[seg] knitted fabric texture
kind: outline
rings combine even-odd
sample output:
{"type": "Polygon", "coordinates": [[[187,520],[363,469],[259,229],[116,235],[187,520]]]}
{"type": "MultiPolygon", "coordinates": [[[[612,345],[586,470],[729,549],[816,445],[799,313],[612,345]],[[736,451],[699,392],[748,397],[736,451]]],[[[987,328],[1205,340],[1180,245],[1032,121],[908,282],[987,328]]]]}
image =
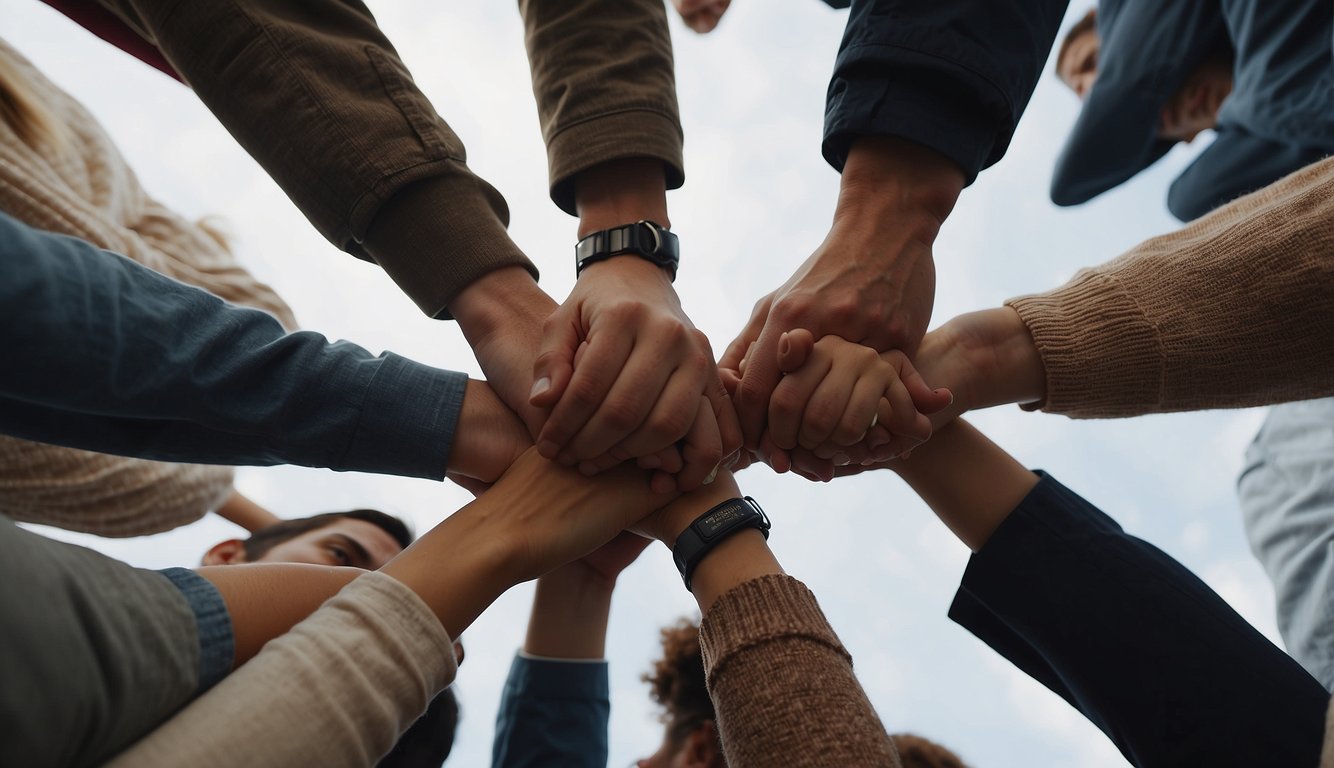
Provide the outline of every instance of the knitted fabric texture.
{"type": "MultiPolygon", "coordinates": [[[[123,157],[92,115],[1,40],[0,54],[11,63],[24,82],[9,85],[30,91],[64,127],[64,139],[30,147],[5,121],[0,120],[0,208],[35,228],[73,236],[126,256],[165,275],[209,291],[229,301],[271,312],[290,330],[297,324],[289,308],[270,287],[256,280],[206,228],[182,218],[148,196],[123,157]]],[[[0,437],[0,512],[17,520],[47,524],[108,536],[135,536],[162,531],[194,521],[223,502],[231,490],[232,468],[144,461],[0,437]]]]}
{"type": "Polygon", "coordinates": [[[851,658],[828,623],[811,592],[800,581],[781,574],[750,580],[728,591],[711,606],[701,623],[700,637],[709,691],[715,705],[718,727],[729,768],[845,766],[900,766],[896,749],[853,673],[851,658]]]}
{"type": "Polygon", "coordinates": [[[1032,334],[1046,370],[1047,396],[1041,409],[1078,418],[1107,418],[1224,407],[1245,407],[1334,395],[1334,203],[1334,157],[1300,171],[1197,220],[1178,231],[1149,240],[1102,266],[1081,270],[1069,283],[1051,292],[1009,300],[1032,334]]]}

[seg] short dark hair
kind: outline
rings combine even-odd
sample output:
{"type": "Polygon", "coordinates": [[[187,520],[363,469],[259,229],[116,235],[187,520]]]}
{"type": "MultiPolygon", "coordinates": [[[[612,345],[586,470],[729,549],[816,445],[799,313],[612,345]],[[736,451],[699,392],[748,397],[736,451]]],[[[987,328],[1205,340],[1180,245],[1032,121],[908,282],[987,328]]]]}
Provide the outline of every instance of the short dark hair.
{"type": "Polygon", "coordinates": [[[253,562],[264,556],[274,546],[313,530],[327,526],[340,519],[354,519],[372,523],[386,532],[404,549],[412,543],[414,537],[406,523],[397,517],[374,509],[355,509],[347,511],[323,513],[307,517],[284,520],[254,532],[243,544],[247,562],[253,562]]]}
{"type": "Polygon", "coordinates": [[[1084,16],[1069,28],[1063,38],[1055,60],[1055,68],[1057,76],[1060,77],[1060,65],[1069,47],[1075,39],[1086,32],[1092,32],[1096,34],[1096,7],[1088,11],[1084,16]]]}

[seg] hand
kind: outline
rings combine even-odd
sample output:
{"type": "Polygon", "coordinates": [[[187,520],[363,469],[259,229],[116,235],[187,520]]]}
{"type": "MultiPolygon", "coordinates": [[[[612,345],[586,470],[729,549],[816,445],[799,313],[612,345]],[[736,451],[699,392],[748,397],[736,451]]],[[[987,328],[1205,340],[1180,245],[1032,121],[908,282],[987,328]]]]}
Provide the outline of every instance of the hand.
{"type": "Polygon", "coordinates": [[[540,289],[525,269],[514,267],[491,272],[469,286],[449,305],[485,374],[488,383],[503,402],[519,416],[531,435],[536,436],[546,420],[546,412],[530,403],[533,362],[537,356],[542,324],[556,307],[555,302],[540,289]]]}
{"type": "Polygon", "coordinates": [[[281,519],[268,510],[234,489],[230,496],[217,508],[216,513],[220,516],[252,533],[282,521],[281,519]]]}
{"type": "Polygon", "coordinates": [[[771,396],[779,381],[778,344],[783,333],[804,327],[817,338],[833,334],[882,352],[897,348],[912,358],[929,322],[934,297],[935,273],[931,247],[939,228],[963,186],[963,173],[948,159],[917,144],[888,137],[863,137],[854,144],[844,171],[835,222],[824,242],[784,285],[758,303],[750,322],[725,353],[720,366],[737,371],[751,344],[756,345],[735,399],[747,448],[756,449],[763,434],[771,396]]]}
{"type": "Polygon", "coordinates": [[[784,334],[779,347],[779,367],[785,374],[770,400],[768,459],[780,473],[789,465],[806,476],[826,481],[832,479],[834,459],[846,464],[851,447],[863,444],[863,450],[899,455],[931,437],[931,425],[927,415],[947,407],[953,398],[947,389],[932,390],[900,351],[877,354],[873,349],[829,335],[816,342],[808,331],[800,329],[784,334]],[[791,459],[784,454],[798,448],[805,450],[791,459]]]}
{"type": "Polygon", "coordinates": [[[926,379],[949,388],[955,398],[948,407],[931,414],[932,427],[938,429],[966,411],[1004,404],[1038,402],[1046,397],[1046,374],[1041,355],[1026,325],[1013,308],[1006,306],[957,316],[926,336],[915,360],[917,368],[926,379]]]}
{"type": "Polygon", "coordinates": [[[687,27],[700,34],[710,32],[715,28],[730,5],[731,0],[672,0],[673,4],[687,27]]]}
{"type": "Polygon", "coordinates": [[[452,480],[476,495],[483,492],[508,469],[515,459],[533,444],[525,427],[514,412],[505,405],[485,381],[468,380],[459,422],[456,426],[447,475],[452,480]]]}
{"type": "Polygon", "coordinates": [[[674,546],[677,538],[696,518],[717,504],[742,495],[731,471],[720,470],[714,482],[695,491],[681,496],[637,522],[629,529],[638,534],[661,541],[670,549],[674,546]]]}
{"type": "Polygon", "coordinates": [[[658,470],[653,481],[658,492],[695,489],[740,444],[740,433],[730,401],[723,391],[708,340],[685,315],[666,274],[660,268],[633,255],[614,257],[586,268],[569,298],[545,323],[541,351],[534,366],[533,406],[552,409],[537,441],[542,454],[593,475],[628,459],[639,459],[642,467],[658,470]],[[674,446],[684,439],[680,453],[674,446]]]}
{"type": "Polygon", "coordinates": [[[674,498],[675,494],[655,494],[650,490],[648,473],[626,463],[591,479],[546,459],[531,448],[521,455],[488,493],[455,514],[473,520],[486,531],[477,537],[495,539],[497,549],[503,552],[514,583],[537,577],[590,553],[674,498]]]}

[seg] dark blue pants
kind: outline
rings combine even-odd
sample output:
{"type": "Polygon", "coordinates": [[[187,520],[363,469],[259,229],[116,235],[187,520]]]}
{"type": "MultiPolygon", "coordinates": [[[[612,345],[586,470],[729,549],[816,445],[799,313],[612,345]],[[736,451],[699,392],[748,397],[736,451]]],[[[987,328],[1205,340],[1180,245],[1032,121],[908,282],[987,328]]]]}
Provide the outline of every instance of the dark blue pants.
{"type": "Polygon", "coordinates": [[[1126,534],[1115,521],[1046,475],[969,563],[949,616],[1014,664],[1066,700],[1111,738],[1126,758],[1136,766],[1317,766],[1330,694],[1296,662],[1262,636],[1188,569],[1150,544],[1126,534]]]}

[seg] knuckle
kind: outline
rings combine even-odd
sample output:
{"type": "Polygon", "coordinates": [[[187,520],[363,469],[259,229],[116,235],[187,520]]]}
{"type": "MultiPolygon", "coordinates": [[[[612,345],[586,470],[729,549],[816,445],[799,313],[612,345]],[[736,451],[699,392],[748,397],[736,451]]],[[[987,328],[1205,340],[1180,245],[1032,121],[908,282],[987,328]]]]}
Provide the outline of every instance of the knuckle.
{"type": "Polygon", "coordinates": [[[643,415],[637,403],[626,400],[617,399],[604,402],[601,407],[600,414],[606,426],[615,431],[626,432],[636,427],[641,423],[643,415]]]}
{"type": "Polygon", "coordinates": [[[659,442],[666,444],[672,443],[686,435],[693,423],[688,415],[681,409],[670,409],[665,413],[656,415],[648,421],[647,429],[648,433],[659,442]]]}
{"type": "Polygon", "coordinates": [[[573,404],[583,409],[590,409],[598,405],[603,400],[603,393],[598,383],[588,378],[583,378],[571,383],[567,391],[567,396],[571,399],[573,404]]]}

